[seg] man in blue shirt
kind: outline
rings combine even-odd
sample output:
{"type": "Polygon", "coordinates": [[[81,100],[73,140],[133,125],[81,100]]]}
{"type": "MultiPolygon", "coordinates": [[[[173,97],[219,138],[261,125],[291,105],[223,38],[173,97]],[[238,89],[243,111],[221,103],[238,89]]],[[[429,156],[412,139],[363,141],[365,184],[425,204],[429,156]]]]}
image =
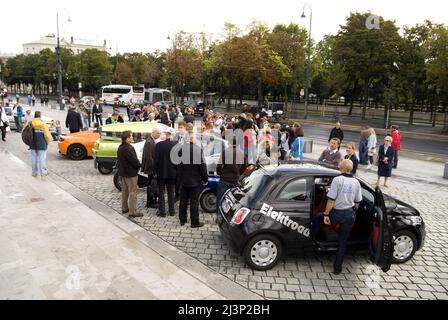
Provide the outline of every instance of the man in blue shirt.
{"type": "Polygon", "coordinates": [[[319,230],[321,224],[323,221],[326,225],[337,224],[341,225],[338,238],[338,248],[336,257],[333,268],[333,274],[341,274],[343,260],[346,250],[346,246],[350,231],[350,227],[354,224],[356,216],[355,209],[357,209],[359,204],[362,200],[362,193],[360,183],[351,173],[353,168],[353,164],[351,160],[346,159],[341,162],[340,168],[341,174],[333,179],[330,189],[327,195],[328,200],[324,214],[316,214],[313,224],[314,237],[319,230]]]}

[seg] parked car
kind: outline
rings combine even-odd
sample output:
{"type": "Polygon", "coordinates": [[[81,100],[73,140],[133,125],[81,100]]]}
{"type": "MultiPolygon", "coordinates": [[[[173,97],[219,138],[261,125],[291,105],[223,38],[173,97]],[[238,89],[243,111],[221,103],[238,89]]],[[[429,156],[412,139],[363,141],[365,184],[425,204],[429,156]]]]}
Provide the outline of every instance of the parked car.
{"type": "MultiPolygon", "coordinates": [[[[303,249],[304,244],[311,244],[320,251],[336,251],[339,225],[328,226],[323,224],[317,234],[310,233],[312,216],[325,210],[327,193],[332,181],[340,172],[316,163],[299,162],[276,165],[259,166],[239,180],[238,186],[227,191],[218,205],[217,223],[224,238],[236,251],[243,255],[247,265],[256,270],[268,270],[275,266],[285,253],[296,253],[303,249]]],[[[363,199],[356,213],[356,220],[350,231],[348,246],[354,248],[369,249],[372,262],[387,272],[392,263],[404,263],[412,258],[415,252],[423,247],[425,236],[425,224],[418,210],[399,200],[383,194],[379,188],[375,188],[360,178],[356,177],[361,184],[363,199]]]]}
{"type": "MultiPolygon", "coordinates": [[[[12,130],[16,130],[17,128],[14,120],[13,111],[13,107],[11,106],[6,106],[5,109],[6,114],[8,118],[8,120],[10,124],[10,129],[12,130]]],[[[48,127],[50,127],[53,120],[54,119],[44,116],[42,116],[41,119],[44,123],[46,123],[48,127]]],[[[25,125],[25,110],[23,114],[22,121],[23,125],[25,125]]],[[[34,112],[32,112],[32,115],[34,119],[34,112]]]]}
{"type": "Polygon", "coordinates": [[[100,139],[100,134],[95,131],[82,131],[77,133],[65,134],[59,137],[58,144],[58,149],[60,154],[68,157],[72,160],[82,160],[88,157],[93,157],[93,149],[96,140],[100,139]]]}
{"type": "MultiPolygon", "coordinates": [[[[199,197],[199,203],[201,207],[204,212],[209,213],[216,212],[216,201],[217,189],[219,181],[219,176],[208,176],[208,184],[203,188],[199,197]]],[[[138,188],[146,188],[148,184],[148,176],[140,171],[138,174],[138,188]]],[[[114,185],[117,189],[117,190],[121,191],[122,185],[121,177],[118,174],[118,172],[116,172],[113,179],[114,185]]]]}
{"type": "Polygon", "coordinates": [[[95,102],[95,97],[91,96],[83,96],[80,100],[79,102],[83,104],[86,104],[95,102]]]}
{"type": "Polygon", "coordinates": [[[134,141],[136,143],[144,141],[151,133],[153,128],[158,127],[161,131],[163,133],[171,129],[171,128],[163,124],[146,122],[127,122],[125,123],[119,123],[102,126],[99,130],[100,132],[100,138],[96,140],[93,148],[94,166],[103,174],[108,174],[112,173],[116,165],[118,147],[121,143],[121,133],[127,130],[132,130],[134,141]]]}

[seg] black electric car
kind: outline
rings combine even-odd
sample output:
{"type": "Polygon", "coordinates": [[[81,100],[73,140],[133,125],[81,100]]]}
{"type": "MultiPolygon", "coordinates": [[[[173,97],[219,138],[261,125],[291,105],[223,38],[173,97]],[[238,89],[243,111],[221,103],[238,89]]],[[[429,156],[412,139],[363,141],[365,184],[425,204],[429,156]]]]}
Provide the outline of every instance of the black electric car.
{"type": "MultiPolygon", "coordinates": [[[[318,251],[336,251],[339,225],[328,225],[322,224],[318,234],[312,234],[311,227],[314,215],[325,210],[327,193],[334,177],[338,176],[340,172],[318,163],[308,162],[289,163],[255,167],[252,171],[240,179],[237,186],[227,191],[219,202],[219,208],[217,214],[217,222],[224,239],[238,252],[243,255],[247,264],[252,268],[258,270],[267,270],[275,266],[285,253],[295,253],[305,247],[303,241],[311,242],[318,251]]],[[[356,212],[356,220],[350,231],[348,243],[349,248],[369,249],[372,261],[385,272],[389,270],[391,263],[403,263],[411,259],[416,251],[423,247],[425,236],[425,225],[418,210],[403,202],[383,194],[379,188],[373,187],[361,179],[357,178],[361,184],[363,199],[356,212]]]]}

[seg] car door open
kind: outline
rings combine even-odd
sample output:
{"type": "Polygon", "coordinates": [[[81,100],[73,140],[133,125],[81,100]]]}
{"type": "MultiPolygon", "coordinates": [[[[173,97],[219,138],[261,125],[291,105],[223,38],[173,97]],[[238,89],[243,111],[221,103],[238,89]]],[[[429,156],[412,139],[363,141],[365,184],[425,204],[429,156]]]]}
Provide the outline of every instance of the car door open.
{"type": "Polygon", "coordinates": [[[387,219],[383,196],[381,191],[378,187],[376,188],[375,205],[373,217],[371,237],[369,243],[371,257],[371,261],[378,266],[386,273],[390,268],[392,260],[393,248],[393,234],[391,226],[387,219]]]}

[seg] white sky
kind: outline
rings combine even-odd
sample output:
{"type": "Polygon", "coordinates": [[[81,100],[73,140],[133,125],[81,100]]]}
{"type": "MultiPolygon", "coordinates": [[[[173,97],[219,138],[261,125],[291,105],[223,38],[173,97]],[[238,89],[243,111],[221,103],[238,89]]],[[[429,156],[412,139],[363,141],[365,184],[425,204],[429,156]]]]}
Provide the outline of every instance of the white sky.
{"type": "Polygon", "coordinates": [[[373,13],[396,21],[398,26],[413,25],[429,19],[435,22],[448,24],[448,0],[407,1],[403,0],[309,0],[305,1],[295,0],[159,0],[42,0],[36,1],[24,0],[2,0],[0,53],[22,53],[22,43],[34,41],[49,33],[56,33],[56,13],[59,8],[61,36],[88,39],[97,39],[102,43],[105,38],[112,54],[118,46],[118,52],[152,52],[157,49],[164,50],[171,44],[166,35],[180,31],[213,33],[214,38],[219,38],[225,22],[232,22],[244,30],[253,18],[267,22],[271,28],[277,23],[287,24],[295,22],[308,28],[309,21],[300,18],[304,2],[310,3],[313,10],[313,24],[312,37],[318,41],[326,34],[337,32],[351,11],[365,12],[369,10],[373,13]],[[68,13],[65,9],[69,11],[72,22],[67,24],[68,13]]]}

